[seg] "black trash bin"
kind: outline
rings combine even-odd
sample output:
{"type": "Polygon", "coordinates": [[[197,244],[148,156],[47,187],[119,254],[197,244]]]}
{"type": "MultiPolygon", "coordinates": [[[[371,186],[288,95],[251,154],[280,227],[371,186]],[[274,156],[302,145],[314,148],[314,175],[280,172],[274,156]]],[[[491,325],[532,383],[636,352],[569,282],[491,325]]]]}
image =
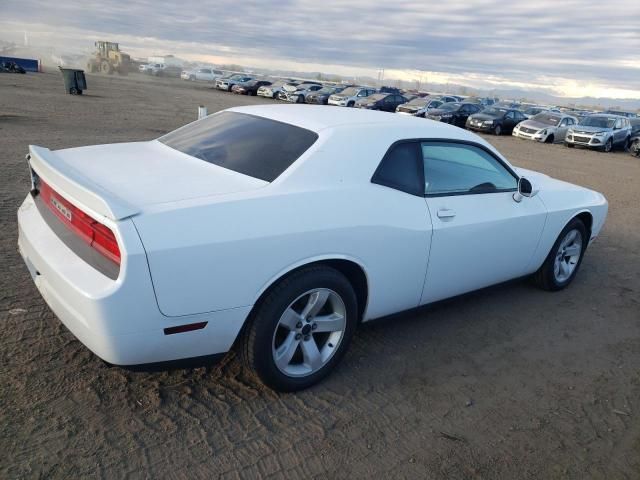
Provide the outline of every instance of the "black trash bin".
{"type": "Polygon", "coordinates": [[[65,68],[59,67],[60,70],[63,76],[64,84],[66,92],[73,95],[77,94],[80,95],[87,89],[86,79],[85,77],[84,70],[76,69],[65,68]]]}

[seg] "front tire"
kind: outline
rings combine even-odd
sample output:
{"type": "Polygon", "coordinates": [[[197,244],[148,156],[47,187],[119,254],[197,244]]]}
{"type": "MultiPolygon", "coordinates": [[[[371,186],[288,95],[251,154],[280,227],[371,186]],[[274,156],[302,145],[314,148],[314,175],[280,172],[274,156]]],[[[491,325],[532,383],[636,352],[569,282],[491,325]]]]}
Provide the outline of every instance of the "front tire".
{"type": "Polygon", "coordinates": [[[609,138],[605,144],[605,145],[603,149],[604,152],[607,153],[611,152],[613,149],[613,142],[612,138],[609,138]]]}
{"type": "Polygon", "coordinates": [[[240,356],[244,365],[258,376],[264,384],[277,391],[288,392],[301,390],[317,383],[329,374],[340,361],[348,348],[357,324],[357,299],[352,286],[345,276],[333,268],[322,266],[311,266],[294,272],[277,283],[259,303],[250,318],[242,340],[240,356]]]}
{"type": "Polygon", "coordinates": [[[496,136],[500,136],[502,133],[502,129],[501,125],[496,125],[494,128],[493,132],[496,136]]]}
{"type": "Polygon", "coordinates": [[[550,134],[545,140],[545,143],[549,144],[553,144],[555,139],[554,136],[554,134],[550,134]]]}
{"type": "Polygon", "coordinates": [[[574,218],[567,224],[558,237],[545,261],[538,271],[533,276],[534,281],[540,288],[550,291],[557,291],[565,288],[572,282],[576,275],[588,244],[588,235],[586,227],[580,219],[574,218]]]}

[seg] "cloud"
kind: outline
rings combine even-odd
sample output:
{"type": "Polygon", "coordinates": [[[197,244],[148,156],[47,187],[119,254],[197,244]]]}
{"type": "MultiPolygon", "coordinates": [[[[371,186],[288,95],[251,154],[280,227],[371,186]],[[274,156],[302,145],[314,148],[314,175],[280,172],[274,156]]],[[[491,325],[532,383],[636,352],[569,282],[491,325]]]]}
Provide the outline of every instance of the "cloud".
{"type": "Polygon", "coordinates": [[[0,18],[12,24],[49,25],[59,38],[67,32],[99,32],[113,40],[128,39],[131,48],[154,50],[161,44],[177,53],[188,53],[239,59],[254,59],[292,64],[340,66],[344,69],[386,69],[398,72],[417,70],[439,74],[483,80],[494,78],[500,81],[549,88],[575,90],[589,85],[589,91],[625,92],[640,98],[639,72],[637,58],[640,47],[640,4],[635,0],[614,0],[604,3],[600,0],[541,0],[520,3],[497,0],[452,0],[445,2],[405,1],[380,3],[361,0],[297,0],[255,1],[219,0],[205,3],[201,0],[164,1],[130,0],[125,3],[93,0],[57,2],[46,0],[2,0],[0,18]]]}

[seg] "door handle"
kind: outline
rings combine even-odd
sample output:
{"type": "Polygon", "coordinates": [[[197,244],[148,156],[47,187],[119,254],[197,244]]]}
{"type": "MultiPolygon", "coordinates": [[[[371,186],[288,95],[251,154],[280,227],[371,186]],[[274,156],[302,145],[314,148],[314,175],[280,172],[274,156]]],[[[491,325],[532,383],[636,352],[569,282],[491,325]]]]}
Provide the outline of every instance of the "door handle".
{"type": "Polygon", "coordinates": [[[452,209],[448,209],[444,208],[438,210],[437,215],[440,218],[452,218],[456,216],[456,212],[452,209]]]}

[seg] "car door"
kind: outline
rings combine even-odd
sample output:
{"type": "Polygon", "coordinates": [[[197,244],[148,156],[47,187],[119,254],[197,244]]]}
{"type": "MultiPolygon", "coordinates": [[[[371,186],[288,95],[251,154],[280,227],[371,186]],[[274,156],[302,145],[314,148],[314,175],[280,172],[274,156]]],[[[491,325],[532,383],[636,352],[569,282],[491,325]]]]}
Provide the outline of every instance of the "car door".
{"type": "Polygon", "coordinates": [[[389,112],[392,109],[395,102],[394,101],[393,95],[388,95],[380,102],[380,106],[379,108],[380,110],[389,112]]]}
{"type": "Polygon", "coordinates": [[[528,273],[529,264],[536,249],[546,218],[546,208],[538,197],[524,198],[519,202],[515,201],[513,194],[517,189],[518,178],[503,162],[487,149],[479,145],[457,142],[427,141],[421,143],[425,181],[425,200],[431,215],[433,230],[429,263],[421,303],[425,304],[505,281],[528,273]]]}
{"type": "Polygon", "coordinates": [[[623,140],[622,136],[626,133],[622,130],[623,126],[623,120],[619,118],[615,120],[615,123],[613,129],[613,142],[615,145],[620,144],[623,140]]]}
{"type": "Polygon", "coordinates": [[[503,125],[503,129],[505,133],[508,133],[512,131],[515,126],[516,122],[515,112],[513,111],[508,111],[505,115],[503,125]]]}
{"type": "Polygon", "coordinates": [[[564,139],[569,126],[573,123],[571,119],[568,117],[564,117],[566,118],[563,118],[556,130],[556,132],[554,136],[554,141],[559,141],[564,139]]]}
{"type": "Polygon", "coordinates": [[[465,124],[468,117],[472,112],[472,108],[471,105],[465,104],[460,107],[460,109],[454,113],[454,125],[460,127],[464,127],[465,124]]]}
{"type": "Polygon", "coordinates": [[[422,295],[432,235],[432,221],[424,197],[424,184],[420,154],[420,143],[415,141],[394,143],[383,157],[371,180],[373,188],[369,197],[367,211],[373,212],[382,223],[377,239],[384,238],[383,246],[377,253],[379,266],[383,266],[378,277],[384,282],[384,288],[379,288],[375,298],[371,299],[368,306],[369,314],[375,317],[413,308],[418,306],[422,295]],[[386,229],[387,220],[394,228],[386,229]]]}

